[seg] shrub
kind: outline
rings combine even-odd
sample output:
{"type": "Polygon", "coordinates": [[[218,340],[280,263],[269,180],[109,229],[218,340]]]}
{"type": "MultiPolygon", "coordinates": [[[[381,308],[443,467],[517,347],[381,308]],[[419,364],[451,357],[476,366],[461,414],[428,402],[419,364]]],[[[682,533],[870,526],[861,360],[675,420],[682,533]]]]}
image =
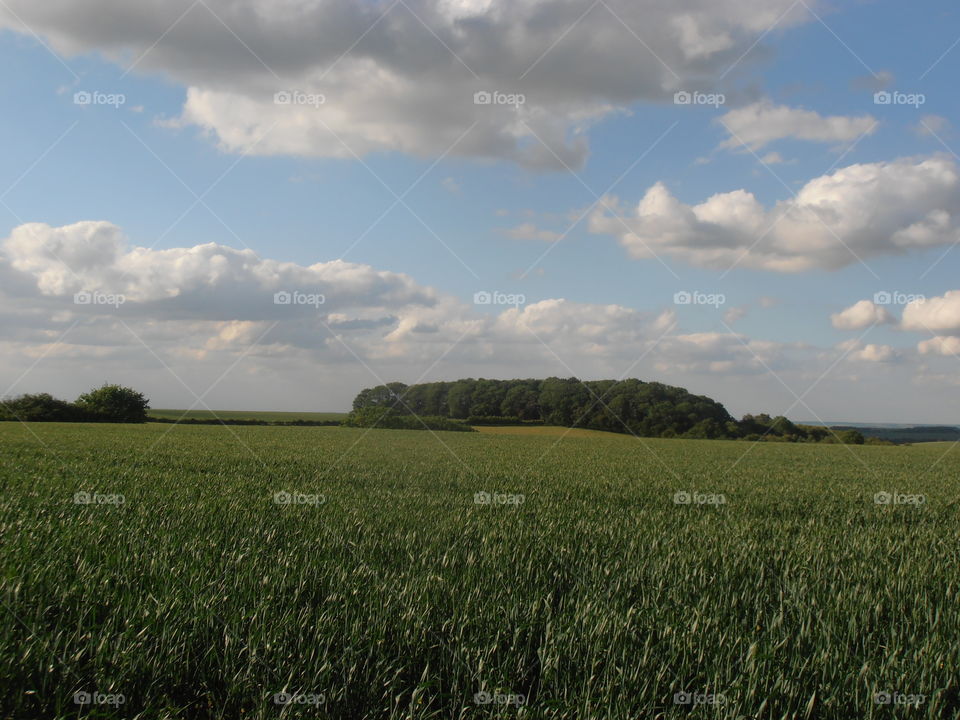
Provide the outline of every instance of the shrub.
{"type": "Polygon", "coordinates": [[[149,402],[142,394],[132,389],[117,385],[105,385],[80,396],[75,404],[84,411],[93,421],[135,423],[146,422],[149,402]]]}
{"type": "Polygon", "coordinates": [[[55,398],[47,392],[37,394],[26,394],[5,400],[0,401],[0,419],[30,422],[75,422],[84,420],[84,413],[80,408],[68,402],[55,398]]]}

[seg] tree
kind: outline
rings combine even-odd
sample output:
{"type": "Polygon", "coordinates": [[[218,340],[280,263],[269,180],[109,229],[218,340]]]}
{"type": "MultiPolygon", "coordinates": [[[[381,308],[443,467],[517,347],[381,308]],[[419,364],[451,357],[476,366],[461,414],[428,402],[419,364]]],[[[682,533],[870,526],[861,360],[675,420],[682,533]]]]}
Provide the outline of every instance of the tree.
{"type": "Polygon", "coordinates": [[[843,430],[837,433],[837,437],[842,444],[856,444],[861,445],[865,443],[864,437],[858,430],[843,430]]]}
{"type": "Polygon", "coordinates": [[[149,407],[149,401],[140,393],[132,389],[118,385],[105,385],[80,396],[76,402],[76,406],[89,415],[92,420],[107,422],[145,422],[147,418],[147,411],[149,407]]]}
{"type": "Polygon", "coordinates": [[[540,416],[538,393],[526,383],[515,385],[508,390],[501,404],[500,414],[504,416],[515,417],[521,420],[537,420],[540,416]]]}
{"type": "Polygon", "coordinates": [[[0,419],[7,420],[16,420],[24,422],[75,422],[81,420],[82,412],[72,404],[54,397],[47,392],[37,394],[27,394],[6,400],[0,401],[0,419]]]}
{"type": "Polygon", "coordinates": [[[364,389],[358,394],[353,403],[353,409],[358,410],[368,407],[386,407],[391,408],[399,414],[404,414],[409,412],[402,403],[407,387],[403,382],[392,382],[385,385],[364,389]]]}

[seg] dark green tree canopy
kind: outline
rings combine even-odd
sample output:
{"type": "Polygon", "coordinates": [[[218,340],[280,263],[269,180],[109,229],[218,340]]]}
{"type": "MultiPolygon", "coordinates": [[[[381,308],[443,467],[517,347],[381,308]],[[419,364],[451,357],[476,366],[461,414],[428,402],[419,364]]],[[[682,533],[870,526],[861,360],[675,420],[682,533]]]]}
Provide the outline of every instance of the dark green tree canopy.
{"type": "MultiPolygon", "coordinates": [[[[772,417],[768,414],[745,415],[741,421],[734,420],[722,404],[708,397],[692,394],[683,388],[635,379],[587,381],[571,378],[550,377],[545,379],[524,379],[502,380],[468,378],[455,381],[414,384],[392,383],[362,390],[353,402],[356,418],[363,419],[362,411],[381,410],[397,418],[410,415],[466,421],[468,425],[514,424],[535,422],[570,427],[579,427],[651,437],[717,439],[743,439],[753,441],[863,443],[863,436],[859,433],[834,431],[826,427],[799,425],[782,416],[772,417]]],[[[377,413],[379,426],[387,426],[390,420],[377,413]]]]}
{"type": "Polygon", "coordinates": [[[727,430],[733,419],[719,403],[707,397],[693,395],[682,388],[632,379],[626,380],[581,381],[576,378],[552,378],[501,380],[468,378],[451,382],[426,383],[409,386],[393,383],[363,390],[355,399],[353,405],[355,411],[370,407],[391,407],[391,413],[446,417],[461,420],[476,418],[512,420],[516,422],[542,421],[554,425],[588,428],[650,436],[680,436],[696,429],[696,437],[729,437],[727,430]]]}
{"type": "Polygon", "coordinates": [[[147,411],[149,407],[149,401],[140,393],[132,389],[118,385],[105,385],[80,396],[77,400],[76,405],[96,419],[106,422],[145,422],[147,418],[147,411]]]}

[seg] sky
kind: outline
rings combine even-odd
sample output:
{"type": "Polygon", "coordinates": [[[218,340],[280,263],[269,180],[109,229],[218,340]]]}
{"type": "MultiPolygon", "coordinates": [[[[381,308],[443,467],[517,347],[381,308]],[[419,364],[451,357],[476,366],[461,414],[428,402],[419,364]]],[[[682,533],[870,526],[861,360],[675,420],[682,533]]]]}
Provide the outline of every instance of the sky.
{"type": "Polygon", "coordinates": [[[956,423],[960,380],[960,165],[955,80],[960,59],[960,9],[954,3],[822,2],[811,0],[229,0],[1,0],[0,5],[0,137],[0,390],[4,396],[43,391],[68,399],[108,381],[137,387],[159,408],[345,411],[359,389],[384,382],[557,376],[590,379],[633,377],[672,384],[715,398],[736,416],[761,411],[805,421],[956,423]]]}

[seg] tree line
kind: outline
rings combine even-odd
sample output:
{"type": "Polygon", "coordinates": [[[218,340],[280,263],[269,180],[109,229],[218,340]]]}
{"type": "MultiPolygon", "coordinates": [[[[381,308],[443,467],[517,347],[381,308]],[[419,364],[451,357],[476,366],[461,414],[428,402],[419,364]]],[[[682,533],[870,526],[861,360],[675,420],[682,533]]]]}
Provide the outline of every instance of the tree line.
{"type": "Polygon", "coordinates": [[[776,440],[791,442],[835,442],[862,444],[865,438],[857,431],[833,431],[829,428],[795,424],[783,416],[747,415],[738,421],[718,402],[706,396],[692,394],[683,388],[635,379],[584,381],[574,378],[551,377],[544,379],[495,380],[482,378],[408,385],[394,382],[362,390],[354,400],[349,424],[384,427],[391,419],[413,416],[458,420],[468,425],[533,423],[625,433],[648,437],[718,439],[776,440]]]}
{"type": "MultiPolygon", "coordinates": [[[[467,431],[474,425],[540,424],[601,430],[650,437],[862,444],[866,441],[859,430],[795,424],[784,416],[746,415],[736,421],[719,402],[679,387],[636,379],[584,381],[574,378],[553,377],[542,379],[491,380],[483,378],[409,385],[394,382],[362,390],[354,399],[352,412],[341,422],[342,426],[467,431]]],[[[46,422],[105,422],[140,423],[148,421],[149,402],[142,393],[127,387],[107,384],[81,395],[73,403],[58,399],[47,393],[28,394],[0,401],[0,421],[46,422]]],[[[250,420],[243,424],[332,424],[336,421],[277,423],[250,420]]],[[[223,420],[196,420],[205,424],[222,424],[223,420]]],[[[891,444],[873,436],[865,442],[891,444]]]]}
{"type": "Polygon", "coordinates": [[[43,422],[103,422],[136,423],[146,422],[149,402],[142,394],[130,388],[107,384],[80,395],[74,403],[58,399],[48,393],[26,394],[11,398],[0,400],[0,421],[43,422]]]}

